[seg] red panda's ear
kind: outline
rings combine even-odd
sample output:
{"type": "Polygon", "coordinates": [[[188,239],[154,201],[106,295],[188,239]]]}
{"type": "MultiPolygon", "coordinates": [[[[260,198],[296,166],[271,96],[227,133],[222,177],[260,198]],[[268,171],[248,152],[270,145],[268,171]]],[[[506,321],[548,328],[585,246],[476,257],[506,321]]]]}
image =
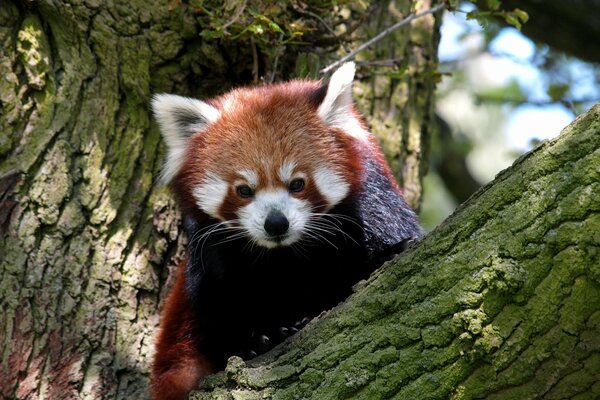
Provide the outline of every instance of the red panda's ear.
{"type": "Polygon", "coordinates": [[[167,158],[161,176],[162,183],[169,183],[179,170],[183,159],[183,155],[189,138],[205,129],[210,124],[217,120],[220,115],[219,110],[205,102],[190,98],[167,94],[158,94],[153,97],[152,102],[152,108],[159,125],[161,133],[167,145],[167,158]]]}
{"type": "Polygon", "coordinates": [[[352,87],[355,71],[355,65],[352,61],[342,65],[331,77],[327,88],[327,92],[317,111],[319,116],[327,125],[340,128],[348,134],[362,140],[366,140],[369,132],[365,131],[353,110],[352,87]]]}

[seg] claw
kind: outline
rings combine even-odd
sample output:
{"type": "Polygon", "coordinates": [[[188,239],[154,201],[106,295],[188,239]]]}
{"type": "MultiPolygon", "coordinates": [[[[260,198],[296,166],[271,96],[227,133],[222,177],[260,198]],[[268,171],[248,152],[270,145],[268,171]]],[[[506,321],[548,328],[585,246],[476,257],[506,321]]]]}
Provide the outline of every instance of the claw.
{"type": "Polygon", "coordinates": [[[295,328],[299,330],[303,328],[309,321],[309,318],[307,317],[305,317],[301,320],[297,321],[294,325],[295,328]]]}
{"type": "Polygon", "coordinates": [[[257,353],[253,350],[243,350],[242,352],[241,350],[241,355],[242,359],[247,360],[251,359],[257,356],[257,353]]]}
{"type": "Polygon", "coordinates": [[[267,351],[271,348],[271,342],[270,338],[265,335],[260,335],[258,339],[258,352],[263,353],[267,351]]]}
{"type": "Polygon", "coordinates": [[[291,330],[286,327],[280,327],[278,330],[279,335],[283,338],[286,338],[290,336],[291,335],[290,331],[291,330]]]}

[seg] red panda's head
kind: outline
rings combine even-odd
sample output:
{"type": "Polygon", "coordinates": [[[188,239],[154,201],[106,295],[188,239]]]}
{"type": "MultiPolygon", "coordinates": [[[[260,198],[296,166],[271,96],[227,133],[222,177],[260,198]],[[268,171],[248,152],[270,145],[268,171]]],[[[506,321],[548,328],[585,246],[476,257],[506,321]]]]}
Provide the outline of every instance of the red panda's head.
{"type": "Polygon", "coordinates": [[[317,227],[315,219],[349,197],[358,190],[363,172],[360,152],[363,145],[370,142],[369,134],[353,109],[351,91],[355,68],[353,63],[347,63],[335,72],[327,85],[314,81],[297,81],[254,88],[236,89],[216,99],[205,101],[164,94],[154,96],[152,106],[168,148],[167,157],[162,177],[163,181],[171,184],[184,208],[187,212],[199,212],[222,221],[228,226],[237,228],[252,241],[267,248],[290,245],[311,234],[309,229],[317,227]]]}

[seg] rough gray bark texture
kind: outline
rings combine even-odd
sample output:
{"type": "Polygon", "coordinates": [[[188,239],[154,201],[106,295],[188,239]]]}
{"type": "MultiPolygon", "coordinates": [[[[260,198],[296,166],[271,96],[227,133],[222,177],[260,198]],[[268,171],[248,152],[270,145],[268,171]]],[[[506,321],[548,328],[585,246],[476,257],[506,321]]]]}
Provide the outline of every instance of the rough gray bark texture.
{"type": "MultiPolygon", "coordinates": [[[[158,131],[149,114],[150,96],[159,91],[207,98],[252,79],[254,54],[247,41],[201,39],[203,17],[198,10],[176,1],[46,1],[32,2],[4,0],[0,3],[0,307],[0,399],[134,399],[147,397],[148,372],[161,301],[169,284],[169,270],[175,266],[184,246],[178,211],[168,191],[155,185],[164,151],[158,131]]],[[[392,78],[379,77],[377,96],[359,96],[366,115],[373,99],[384,101],[393,92],[399,96],[388,120],[402,127],[403,142],[410,141],[404,132],[416,134],[409,151],[417,156],[430,115],[433,85],[426,75],[435,69],[436,25],[432,16],[416,21],[386,45],[391,51],[407,55],[405,73],[392,78]]],[[[287,45],[279,59],[281,79],[292,76],[304,51],[331,60],[340,43],[336,40],[320,49],[287,45]]],[[[324,29],[320,21],[289,6],[281,10],[311,27],[324,29]]],[[[387,1],[372,7],[365,1],[356,7],[376,10],[362,21],[370,27],[375,15],[386,16],[387,1]]],[[[401,0],[391,8],[407,16],[413,1],[401,0]]],[[[331,19],[343,22],[359,12],[342,10],[331,19]]],[[[417,157],[410,164],[420,172],[425,159],[417,157]]],[[[360,28],[345,38],[350,40],[367,35],[360,28]]],[[[257,65],[266,69],[270,64],[260,59],[257,65]]],[[[418,180],[423,173],[403,174],[418,180]]],[[[397,20],[400,14],[386,19],[397,20]]]]}
{"type": "Polygon", "coordinates": [[[232,358],[225,372],[205,379],[203,390],[194,394],[193,399],[484,399],[600,399],[600,104],[563,131],[560,137],[544,144],[522,157],[474,196],[445,222],[414,248],[381,268],[345,302],[309,324],[305,329],[269,353],[246,364],[238,358],[232,358]]]}
{"type": "MultiPolygon", "coordinates": [[[[366,117],[373,132],[380,140],[388,161],[392,167],[403,190],[406,200],[415,210],[419,210],[422,200],[422,178],[426,175],[428,164],[429,142],[436,125],[433,112],[433,97],[417,94],[433,92],[440,77],[437,71],[437,48],[439,40],[439,25],[441,21],[441,15],[437,18],[431,15],[415,20],[410,30],[400,29],[358,57],[359,63],[362,59],[371,72],[366,81],[357,85],[357,100],[366,117]],[[397,71],[392,73],[374,66],[386,62],[397,66],[397,71]]],[[[364,31],[367,37],[372,37],[394,23],[406,16],[411,7],[411,1],[405,0],[390,3],[388,7],[379,7],[374,12],[374,17],[364,31]]],[[[437,1],[427,0],[415,2],[414,12],[422,12],[436,5],[437,1]]]]}

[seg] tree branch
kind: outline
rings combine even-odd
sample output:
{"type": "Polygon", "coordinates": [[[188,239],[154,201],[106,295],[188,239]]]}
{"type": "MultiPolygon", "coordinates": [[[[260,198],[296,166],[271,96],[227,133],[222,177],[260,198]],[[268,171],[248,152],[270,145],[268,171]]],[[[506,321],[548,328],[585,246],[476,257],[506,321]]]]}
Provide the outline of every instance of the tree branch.
{"type": "Polygon", "coordinates": [[[339,60],[329,65],[321,70],[321,74],[325,74],[334,69],[340,65],[356,56],[359,52],[367,48],[376,43],[394,31],[416,19],[427,15],[435,13],[445,8],[445,4],[438,4],[438,5],[420,13],[414,14],[409,14],[409,16],[386,29],[371,39],[367,41],[350,53],[339,60]]]}
{"type": "Polygon", "coordinates": [[[246,364],[238,358],[232,358],[225,372],[210,377],[204,381],[202,390],[192,395],[191,399],[242,398],[280,399],[295,398],[337,398],[460,399],[483,398],[493,393],[499,398],[571,398],[590,391],[597,383],[600,347],[600,236],[591,233],[600,230],[600,110],[599,104],[565,129],[559,138],[541,145],[515,162],[513,166],[499,174],[495,181],[479,191],[452,216],[414,248],[381,268],[344,303],[309,324],[305,329],[269,353],[246,364]]]}

